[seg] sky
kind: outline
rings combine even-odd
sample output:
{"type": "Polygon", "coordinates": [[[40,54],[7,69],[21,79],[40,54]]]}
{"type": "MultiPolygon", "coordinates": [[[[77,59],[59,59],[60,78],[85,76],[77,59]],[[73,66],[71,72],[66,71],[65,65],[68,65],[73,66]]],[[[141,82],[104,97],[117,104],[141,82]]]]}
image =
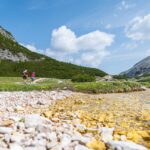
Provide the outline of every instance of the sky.
{"type": "Polygon", "coordinates": [[[142,59],[150,55],[150,0],[56,0],[0,0],[0,25],[12,33],[18,42],[32,51],[38,52],[54,58],[61,61],[70,62],[75,64],[97,68],[101,69],[110,74],[117,74],[128,69],[142,59]]]}

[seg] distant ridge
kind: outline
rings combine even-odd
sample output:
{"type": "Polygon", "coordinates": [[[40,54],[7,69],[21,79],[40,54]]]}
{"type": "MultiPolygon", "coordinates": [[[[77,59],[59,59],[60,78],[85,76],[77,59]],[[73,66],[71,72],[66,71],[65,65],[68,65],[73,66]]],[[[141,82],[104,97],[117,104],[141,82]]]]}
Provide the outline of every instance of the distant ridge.
{"type": "Polygon", "coordinates": [[[121,75],[127,75],[128,77],[132,77],[141,76],[145,74],[149,74],[150,72],[150,56],[147,57],[134,65],[133,67],[126,71],[121,73],[121,75]]]}
{"type": "Polygon", "coordinates": [[[61,62],[54,59],[38,53],[32,52],[18,43],[15,39],[12,34],[2,27],[0,27],[0,76],[20,76],[22,72],[24,69],[28,69],[30,71],[35,71],[37,75],[37,76],[44,77],[64,78],[73,78],[71,77],[77,74],[88,74],[96,76],[102,76],[106,75],[106,73],[100,70],[95,68],[85,67],[80,66],[69,63],[61,62]]]}

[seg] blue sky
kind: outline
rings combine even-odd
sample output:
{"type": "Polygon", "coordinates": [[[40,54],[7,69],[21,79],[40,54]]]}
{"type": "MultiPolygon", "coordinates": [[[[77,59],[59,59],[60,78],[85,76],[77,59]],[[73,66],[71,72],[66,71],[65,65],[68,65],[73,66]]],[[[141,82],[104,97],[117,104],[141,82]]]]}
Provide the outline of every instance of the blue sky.
{"type": "Polygon", "coordinates": [[[150,55],[150,0],[56,0],[0,0],[0,25],[10,31],[15,37],[18,42],[27,47],[33,51],[39,52],[62,61],[70,62],[86,66],[89,66],[99,68],[111,74],[116,74],[128,69],[137,62],[145,57],[150,55]]]}

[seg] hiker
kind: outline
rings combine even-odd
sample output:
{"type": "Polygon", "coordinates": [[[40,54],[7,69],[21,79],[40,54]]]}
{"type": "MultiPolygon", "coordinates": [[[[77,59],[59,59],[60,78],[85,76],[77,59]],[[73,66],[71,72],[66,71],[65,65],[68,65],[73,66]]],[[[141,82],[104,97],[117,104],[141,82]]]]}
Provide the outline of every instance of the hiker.
{"type": "Polygon", "coordinates": [[[32,72],[31,77],[31,78],[32,83],[35,79],[35,72],[32,72]]]}
{"type": "Polygon", "coordinates": [[[28,70],[26,68],[23,72],[23,79],[26,79],[24,80],[28,79],[28,70]]]}

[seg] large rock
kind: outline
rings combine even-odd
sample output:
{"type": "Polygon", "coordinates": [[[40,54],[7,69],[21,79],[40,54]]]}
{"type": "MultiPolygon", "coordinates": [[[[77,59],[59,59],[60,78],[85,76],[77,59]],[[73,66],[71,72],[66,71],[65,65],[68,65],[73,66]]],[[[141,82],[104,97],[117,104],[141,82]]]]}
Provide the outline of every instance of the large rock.
{"type": "Polygon", "coordinates": [[[47,119],[37,114],[34,114],[30,115],[26,115],[25,118],[25,125],[27,128],[32,127],[36,127],[40,125],[51,123],[50,120],[47,119]]]}
{"type": "Polygon", "coordinates": [[[117,141],[112,141],[107,143],[108,148],[110,148],[112,150],[146,150],[148,149],[144,147],[144,146],[136,144],[136,143],[131,142],[117,141]]]}
{"type": "Polygon", "coordinates": [[[18,144],[14,143],[12,145],[11,143],[9,147],[10,149],[11,150],[23,150],[23,147],[18,144]]]}
{"type": "Polygon", "coordinates": [[[12,128],[4,127],[0,127],[0,133],[3,134],[11,134],[13,130],[12,128]]]}
{"type": "Polygon", "coordinates": [[[88,148],[82,145],[77,145],[75,148],[75,150],[90,150],[88,148]]]}

